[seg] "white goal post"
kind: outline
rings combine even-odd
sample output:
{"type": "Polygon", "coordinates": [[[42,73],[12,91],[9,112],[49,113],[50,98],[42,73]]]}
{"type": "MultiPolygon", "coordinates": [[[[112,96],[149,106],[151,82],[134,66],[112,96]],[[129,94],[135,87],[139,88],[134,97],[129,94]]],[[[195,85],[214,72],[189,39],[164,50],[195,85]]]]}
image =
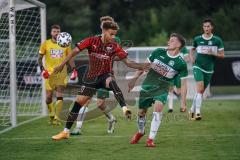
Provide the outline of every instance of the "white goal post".
{"type": "Polygon", "coordinates": [[[38,50],[40,45],[46,38],[46,9],[45,4],[35,0],[0,0],[0,73],[0,127],[6,127],[10,126],[15,127],[17,124],[17,116],[29,116],[46,115],[47,112],[44,100],[45,93],[37,67],[38,50]]]}

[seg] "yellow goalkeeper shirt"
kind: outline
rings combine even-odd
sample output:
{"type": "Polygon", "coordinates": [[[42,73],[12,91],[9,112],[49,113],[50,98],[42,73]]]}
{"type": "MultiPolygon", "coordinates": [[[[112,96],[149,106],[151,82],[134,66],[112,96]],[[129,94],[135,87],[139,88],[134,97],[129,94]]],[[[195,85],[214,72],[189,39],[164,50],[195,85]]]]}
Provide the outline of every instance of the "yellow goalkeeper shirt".
{"type": "MultiPolygon", "coordinates": [[[[71,47],[70,46],[65,48],[61,47],[56,43],[54,42],[50,39],[47,39],[40,47],[39,54],[44,55],[45,55],[45,68],[51,75],[52,73],[54,68],[62,63],[66,57],[71,51],[71,47]]],[[[65,66],[61,73],[60,71],[58,74],[61,74],[63,76],[67,76],[67,67],[65,66]]]]}

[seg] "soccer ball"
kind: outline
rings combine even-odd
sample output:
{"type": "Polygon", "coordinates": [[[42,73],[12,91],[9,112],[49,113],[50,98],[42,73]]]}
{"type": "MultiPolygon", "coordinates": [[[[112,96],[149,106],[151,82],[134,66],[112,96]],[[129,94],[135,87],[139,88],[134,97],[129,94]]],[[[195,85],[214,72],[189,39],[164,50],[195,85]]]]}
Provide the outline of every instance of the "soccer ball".
{"type": "Polygon", "coordinates": [[[70,34],[66,32],[61,32],[57,37],[57,44],[62,47],[66,47],[70,46],[72,42],[72,38],[70,34]]]}

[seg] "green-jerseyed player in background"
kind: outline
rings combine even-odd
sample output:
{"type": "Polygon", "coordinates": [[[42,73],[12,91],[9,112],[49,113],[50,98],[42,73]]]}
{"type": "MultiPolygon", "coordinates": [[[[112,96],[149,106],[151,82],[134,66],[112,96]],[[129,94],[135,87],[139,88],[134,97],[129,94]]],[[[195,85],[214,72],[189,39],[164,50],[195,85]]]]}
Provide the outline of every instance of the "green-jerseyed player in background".
{"type": "Polygon", "coordinates": [[[192,106],[189,113],[190,115],[191,120],[200,120],[202,119],[201,115],[200,110],[202,104],[202,100],[203,94],[205,90],[209,84],[213,73],[214,71],[215,59],[218,58],[224,58],[224,46],[222,41],[220,37],[217,36],[212,33],[213,29],[213,21],[210,19],[205,19],[202,24],[203,29],[204,33],[194,38],[193,43],[193,47],[190,51],[190,57],[193,64],[193,70],[194,78],[196,82],[197,90],[197,92],[193,100],[192,106]],[[194,58],[193,53],[196,52],[196,58],[194,58]]]}
{"type": "MultiPolygon", "coordinates": [[[[115,128],[116,119],[110,112],[106,112],[106,106],[105,99],[108,98],[109,98],[109,91],[105,89],[99,89],[97,92],[97,107],[103,112],[106,117],[108,121],[108,127],[107,132],[109,133],[113,133],[115,128]]],[[[78,116],[75,129],[71,132],[71,135],[79,135],[81,134],[81,130],[86,114],[88,110],[88,105],[90,104],[91,100],[90,100],[80,109],[79,114],[79,116],[78,116]]],[[[114,21],[114,19],[110,16],[104,16],[100,17],[100,27],[102,30],[102,26],[103,22],[110,21],[114,21]]],[[[121,42],[120,38],[116,36],[115,35],[114,39],[119,45],[121,42]]]]}
{"type": "MultiPolygon", "coordinates": [[[[180,78],[178,75],[174,80],[174,87],[171,88],[169,92],[168,101],[168,111],[169,113],[173,112],[173,93],[174,93],[178,96],[176,97],[180,97],[181,93],[181,90],[185,90],[186,93],[187,89],[187,86],[182,87],[181,83],[182,83],[180,78]]],[[[185,47],[187,46],[183,47],[180,51],[180,56],[186,61],[184,62],[189,62],[189,52],[187,48],[185,47]]],[[[186,95],[185,97],[181,97],[180,100],[181,101],[180,112],[186,112],[187,109],[186,104],[186,95]]]]}
{"type": "MultiPolygon", "coordinates": [[[[167,49],[158,48],[151,53],[146,63],[150,63],[151,67],[148,73],[141,86],[139,101],[139,107],[137,124],[138,128],[138,132],[135,134],[131,140],[131,144],[136,144],[145,133],[145,129],[146,117],[147,109],[153,105],[153,115],[150,129],[150,133],[147,140],[146,147],[155,147],[154,141],[153,141],[156,136],[159,127],[163,116],[162,110],[165,103],[166,103],[168,94],[169,88],[173,86],[173,81],[176,76],[180,76],[180,78],[184,78],[182,85],[186,85],[186,81],[185,77],[188,77],[187,64],[180,55],[180,49],[184,47],[185,43],[185,39],[179,34],[173,33],[170,37],[168,44],[167,49]]],[[[129,91],[134,87],[135,83],[138,78],[144,71],[137,71],[134,76],[134,78],[130,80],[129,85],[129,91]]],[[[184,96],[187,94],[182,92],[181,95],[184,96]]]]}

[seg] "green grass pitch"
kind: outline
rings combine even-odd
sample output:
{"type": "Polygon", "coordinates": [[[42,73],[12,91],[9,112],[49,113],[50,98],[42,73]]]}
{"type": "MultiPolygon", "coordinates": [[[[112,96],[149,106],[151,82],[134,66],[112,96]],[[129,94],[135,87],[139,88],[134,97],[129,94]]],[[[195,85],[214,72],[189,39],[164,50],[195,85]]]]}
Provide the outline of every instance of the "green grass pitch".
{"type": "Polygon", "coordinates": [[[46,117],[18,127],[0,135],[0,160],[46,160],[50,159],[59,160],[240,160],[240,100],[208,100],[203,102],[202,111],[203,117],[203,121],[189,121],[186,113],[180,113],[177,102],[173,113],[167,113],[167,108],[165,107],[163,120],[156,139],[157,148],[146,148],[145,144],[149,129],[151,118],[151,112],[149,113],[148,120],[146,127],[146,134],[138,144],[134,145],[129,144],[129,140],[136,131],[136,107],[132,107],[135,115],[132,121],[127,121],[123,118],[121,110],[118,108],[113,111],[113,114],[117,116],[118,120],[114,134],[107,134],[107,121],[103,116],[94,120],[84,122],[83,131],[83,135],[72,137],[68,140],[53,142],[50,137],[63,129],[63,126],[49,126],[46,117]]]}

